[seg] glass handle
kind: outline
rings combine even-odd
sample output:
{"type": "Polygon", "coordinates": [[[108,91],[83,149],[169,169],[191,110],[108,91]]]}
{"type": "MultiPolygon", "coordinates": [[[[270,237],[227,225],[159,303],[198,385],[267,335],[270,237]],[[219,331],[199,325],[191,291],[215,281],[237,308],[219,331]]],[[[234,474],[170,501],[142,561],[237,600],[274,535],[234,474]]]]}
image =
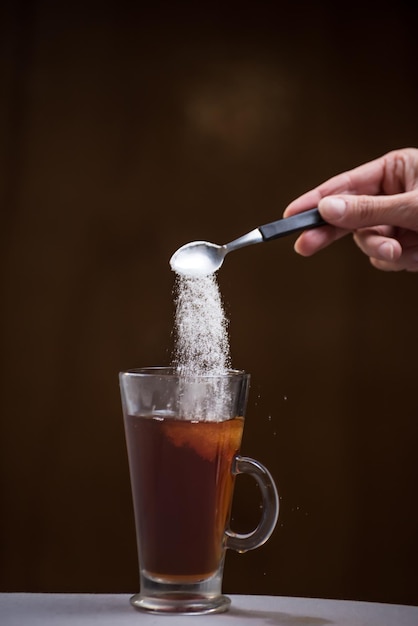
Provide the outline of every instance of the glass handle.
{"type": "Polygon", "coordinates": [[[234,459],[232,469],[234,475],[246,473],[252,475],[255,479],[261,491],[262,501],[262,513],[260,521],[258,525],[252,532],[245,534],[234,533],[230,528],[226,530],[226,547],[241,553],[257,548],[265,543],[269,538],[273,532],[277,522],[279,510],[279,500],[277,490],[271,474],[260,462],[248,457],[243,457],[238,455],[234,459]]]}

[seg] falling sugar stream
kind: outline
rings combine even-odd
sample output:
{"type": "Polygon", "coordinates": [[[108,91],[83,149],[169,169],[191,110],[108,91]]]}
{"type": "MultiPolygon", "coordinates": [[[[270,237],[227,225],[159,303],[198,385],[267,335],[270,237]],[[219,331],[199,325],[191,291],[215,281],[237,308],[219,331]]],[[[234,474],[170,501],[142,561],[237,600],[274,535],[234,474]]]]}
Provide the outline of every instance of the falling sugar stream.
{"type": "Polygon", "coordinates": [[[230,367],[230,356],[228,332],[228,323],[225,315],[215,274],[200,277],[176,275],[176,299],[174,364],[181,377],[187,381],[187,393],[182,397],[183,411],[186,418],[213,420],[221,419],[223,414],[227,409],[227,399],[220,379],[210,378],[225,375],[230,367]],[[206,382],[202,383],[198,377],[206,377],[206,382]]]}

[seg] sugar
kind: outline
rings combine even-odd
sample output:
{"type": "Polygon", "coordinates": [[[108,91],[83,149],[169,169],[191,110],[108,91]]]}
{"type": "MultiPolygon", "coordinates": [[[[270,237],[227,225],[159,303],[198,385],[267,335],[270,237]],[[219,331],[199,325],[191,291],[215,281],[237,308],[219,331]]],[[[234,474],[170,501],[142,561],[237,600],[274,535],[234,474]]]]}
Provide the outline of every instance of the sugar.
{"type": "Polygon", "coordinates": [[[188,276],[176,274],[175,348],[174,355],[174,364],[180,376],[180,383],[183,387],[181,397],[183,416],[187,419],[215,421],[229,416],[229,396],[225,379],[219,378],[226,374],[230,366],[230,355],[227,322],[215,274],[204,276],[188,276]]]}
{"type": "Polygon", "coordinates": [[[175,363],[178,371],[183,375],[220,375],[225,374],[230,365],[229,339],[227,329],[228,323],[225,315],[215,274],[205,276],[195,277],[180,275],[176,276],[176,304],[175,327],[176,338],[175,353],[175,363]]]}

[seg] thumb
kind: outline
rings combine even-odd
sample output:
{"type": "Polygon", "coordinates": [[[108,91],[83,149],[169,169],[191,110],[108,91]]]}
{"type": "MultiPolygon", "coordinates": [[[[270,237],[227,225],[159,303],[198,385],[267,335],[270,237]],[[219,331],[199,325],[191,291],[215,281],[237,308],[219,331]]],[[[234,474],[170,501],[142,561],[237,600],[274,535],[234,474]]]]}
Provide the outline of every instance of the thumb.
{"type": "Polygon", "coordinates": [[[322,199],[317,206],[324,220],[335,226],[345,229],[354,230],[365,227],[381,225],[389,225],[401,227],[412,230],[418,230],[418,190],[405,193],[385,196],[349,195],[328,196],[322,199]]]}

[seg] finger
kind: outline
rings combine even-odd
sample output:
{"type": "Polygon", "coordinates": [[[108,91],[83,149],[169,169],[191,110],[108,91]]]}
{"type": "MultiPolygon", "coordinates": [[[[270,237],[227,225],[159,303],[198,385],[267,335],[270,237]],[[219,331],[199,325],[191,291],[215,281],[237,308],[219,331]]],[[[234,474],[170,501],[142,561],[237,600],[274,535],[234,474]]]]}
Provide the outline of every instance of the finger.
{"type": "Polygon", "coordinates": [[[400,271],[405,270],[411,272],[418,272],[418,247],[413,248],[408,248],[407,250],[403,250],[401,257],[395,261],[388,261],[371,257],[370,259],[371,264],[376,268],[385,271],[400,271]]]}
{"type": "Polygon", "coordinates": [[[411,230],[418,231],[418,190],[388,196],[344,195],[326,197],[319,202],[318,208],[324,220],[338,227],[351,230],[384,224],[392,225],[411,230]]]}
{"type": "MultiPolygon", "coordinates": [[[[375,160],[355,168],[346,173],[349,180],[349,193],[355,194],[376,195],[384,193],[386,195],[393,195],[416,189],[418,185],[418,150],[414,148],[407,148],[399,150],[394,150],[375,160]]],[[[335,195],[332,191],[328,195],[335,195]]]]}
{"type": "Polygon", "coordinates": [[[384,176],[384,157],[380,158],[343,173],[337,175],[326,181],[314,189],[307,192],[289,204],[284,213],[284,217],[288,217],[292,215],[308,209],[316,207],[322,198],[330,195],[341,194],[367,194],[372,195],[378,193],[381,187],[381,183],[384,176]]]}
{"type": "Polygon", "coordinates": [[[365,229],[356,232],[353,236],[355,242],[362,252],[368,256],[377,260],[392,262],[398,261],[402,254],[402,247],[398,240],[386,236],[374,229],[365,229]]]}
{"type": "Polygon", "coordinates": [[[376,195],[384,192],[387,196],[418,188],[418,150],[414,148],[407,148],[399,150],[394,150],[379,158],[337,175],[326,181],[317,187],[301,196],[288,205],[284,213],[285,217],[317,206],[321,199],[327,196],[339,194],[366,195],[376,195]]]}
{"type": "Polygon", "coordinates": [[[303,256],[310,256],[329,245],[335,241],[346,235],[349,231],[327,226],[304,231],[295,242],[294,248],[297,253],[303,256]]]}
{"type": "MultiPolygon", "coordinates": [[[[305,193],[289,204],[286,208],[283,214],[283,217],[289,217],[293,215],[309,209],[317,207],[319,202],[323,196],[322,196],[320,192],[320,188],[316,188],[318,189],[311,190],[305,193]]],[[[345,191],[342,189],[334,193],[339,193],[345,191]]]]}

